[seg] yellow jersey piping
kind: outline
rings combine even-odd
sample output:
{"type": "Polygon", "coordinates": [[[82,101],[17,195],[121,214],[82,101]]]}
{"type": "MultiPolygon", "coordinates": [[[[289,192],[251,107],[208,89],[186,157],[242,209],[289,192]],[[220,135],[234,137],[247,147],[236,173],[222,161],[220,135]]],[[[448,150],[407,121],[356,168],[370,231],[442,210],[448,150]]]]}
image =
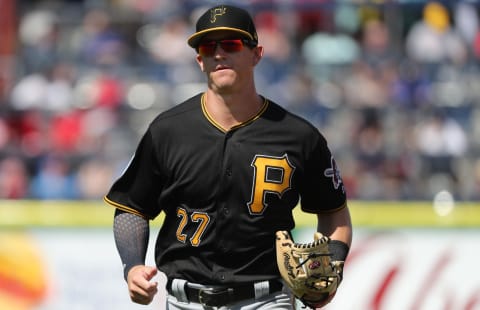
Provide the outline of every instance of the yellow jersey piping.
{"type": "MultiPolygon", "coordinates": [[[[268,106],[268,100],[264,97],[264,102],[262,107],[256,114],[246,121],[232,127],[230,130],[237,129],[237,128],[245,126],[255,121],[256,120],[264,113],[268,106]]],[[[208,112],[206,108],[205,101],[206,93],[204,93],[201,98],[201,104],[202,110],[205,116],[209,122],[221,131],[225,133],[229,131],[224,128],[214,120],[208,112]]]]}
{"type": "Polygon", "coordinates": [[[136,210],[127,206],[117,203],[109,199],[105,196],[104,197],[104,201],[108,204],[114,207],[123,211],[137,215],[143,218],[148,219],[148,217],[136,210]]]}

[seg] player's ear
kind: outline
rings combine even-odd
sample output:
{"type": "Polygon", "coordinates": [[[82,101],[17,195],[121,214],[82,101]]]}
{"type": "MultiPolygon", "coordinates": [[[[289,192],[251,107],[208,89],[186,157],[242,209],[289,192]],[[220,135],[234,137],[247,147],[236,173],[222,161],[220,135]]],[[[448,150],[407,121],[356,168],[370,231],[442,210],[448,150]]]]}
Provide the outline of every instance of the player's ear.
{"type": "Polygon", "coordinates": [[[201,55],[197,54],[196,59],[197,62],[202,72],[205,72],[204,66],[203,59],[201,55]]]}
{"type": "Polygon", "coordinates": [[[253,64],[254,66],[258,64],[263,56],[264,50],[263,46],[258,46],[254,48],[253,59],[253,64]]]}

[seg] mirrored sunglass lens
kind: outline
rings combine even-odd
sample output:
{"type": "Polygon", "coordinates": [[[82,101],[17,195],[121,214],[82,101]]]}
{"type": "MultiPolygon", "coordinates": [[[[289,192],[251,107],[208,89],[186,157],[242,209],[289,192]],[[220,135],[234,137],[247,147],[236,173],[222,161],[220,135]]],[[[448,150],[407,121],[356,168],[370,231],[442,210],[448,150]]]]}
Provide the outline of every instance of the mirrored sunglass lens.
{"type": "Polygon", "coordinates": [[[242,40],[238,39],[229,39],[225,40],[218,41],[212,41],[200,43],[199,48],[199,54],[203,56],[212,56],[215,52],[216,47],[218,43],[223,50],[230,53],[239,51],[243,48],[243,44],[242,40]]]}
{"type": "Polygon", "coordinates": [[[199,46],[199,54],[205,56],[210,56],[214,54],[216,46],[216,42],[214,41],[209,42],[201,43],[199,46]]]}
{"type": "Polygon", "coordinates": [[[227,52],[236,52],[241,50],[243,46],[243,44],[241,40],[237,39],[235,40],[223,40],[219,42],[222,49],[227,52]]]}

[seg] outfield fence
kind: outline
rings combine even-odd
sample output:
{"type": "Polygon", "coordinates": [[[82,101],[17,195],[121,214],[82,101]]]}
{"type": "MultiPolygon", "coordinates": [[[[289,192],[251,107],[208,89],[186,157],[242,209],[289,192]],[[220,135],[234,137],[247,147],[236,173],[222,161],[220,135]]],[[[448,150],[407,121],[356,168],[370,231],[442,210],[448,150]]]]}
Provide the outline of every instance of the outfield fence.
{"type": "MultiPolygon", "coordinates": [[[[353,224],[357,227],[378,228],[410,227],[455,228],[475,228],[480,227],[480,202],[455,202],[401,201],[350,201],[349,205],[351,212],[353,224]]],[[[20,200],[0,200],[0,228],[45,227],[111,227],[113,214],[113,208],[102,201],[54,201],[20,200]]],[[[312,221],[315,221],[315,216],[301,212],[297,206],[294,211],[297,227],[310,226],[312,221]]],[[[151,223],[155,226],[159,226],[164,219],[162,214],[151,223]]]]}
{"type": "MultiPolygon", "coordinates": [[[[473,203],[464,203],[442,208],[427,202],[368,202],[352,201],[350,205],[354,227],[354,237],[350,254],[346,263],[344,280],[334,300],[326,310],[397,310],[480,309],[480,272],[474,267],[480,259],[480,205],[473,203]]],[[[0,309],[19,310],[81,310],[114,309],[119,310],[164,309],[165,295],[163,288],[166,280],[161,275],[157,276],[161,290],[150,306],[133,305],[129,299],[120,261],[116,251],[112,232],[113,208],[100,201],[1,201],[0,206],[0,309]]],[[[294,231],[294,238],[298,241],[312,241],[315,216],[302,213],[298,210],[294,212],[298,227],[294,231]]],[[[153,243],[163,218],[159,217],[153,223],[150,246],[147,255],[147,264],[153,264],[153,243]]]]}

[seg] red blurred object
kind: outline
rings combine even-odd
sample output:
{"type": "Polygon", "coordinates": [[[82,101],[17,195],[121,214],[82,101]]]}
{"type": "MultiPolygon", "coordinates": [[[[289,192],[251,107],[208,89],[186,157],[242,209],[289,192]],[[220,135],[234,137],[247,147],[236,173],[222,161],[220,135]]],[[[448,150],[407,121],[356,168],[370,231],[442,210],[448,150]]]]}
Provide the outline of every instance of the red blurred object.
{"type": "Polygon", "coordinates": [[[57,116],[53,119],[51,123],[50,134],[51,138],[52,148],[58,151],[64,152],[68,152],[75,151],[82,133],[82,113],[75,110],[74,112],[67,114],[57,116]]]}
{"type": "Polygon", "coordinates": [[[473,43],[473,52],[476,58],[479,59],[480,59],[480,31],[478,31],[476,35],[475,39],[473,43]]]}
{"type": "Polygon", "coordinates": [[[104,75],[98,79],[97,84],[97,91],[98,91],[96,99],[96,103],[98,106],[115,108],[120,105],[123,95],[122,87],[119,81],[112,77],[107,75],[104,75]]]}
{"type": "Polygon", "coordinates": [[[16,19],[15,0],[4,0],[0,2],[0,27],[1,31],[0,48],[0,100],[2,100],[6,95],[13,81],[14,76],[14,60],[16,36],[17,31],[16,26],[16,19]]]}

